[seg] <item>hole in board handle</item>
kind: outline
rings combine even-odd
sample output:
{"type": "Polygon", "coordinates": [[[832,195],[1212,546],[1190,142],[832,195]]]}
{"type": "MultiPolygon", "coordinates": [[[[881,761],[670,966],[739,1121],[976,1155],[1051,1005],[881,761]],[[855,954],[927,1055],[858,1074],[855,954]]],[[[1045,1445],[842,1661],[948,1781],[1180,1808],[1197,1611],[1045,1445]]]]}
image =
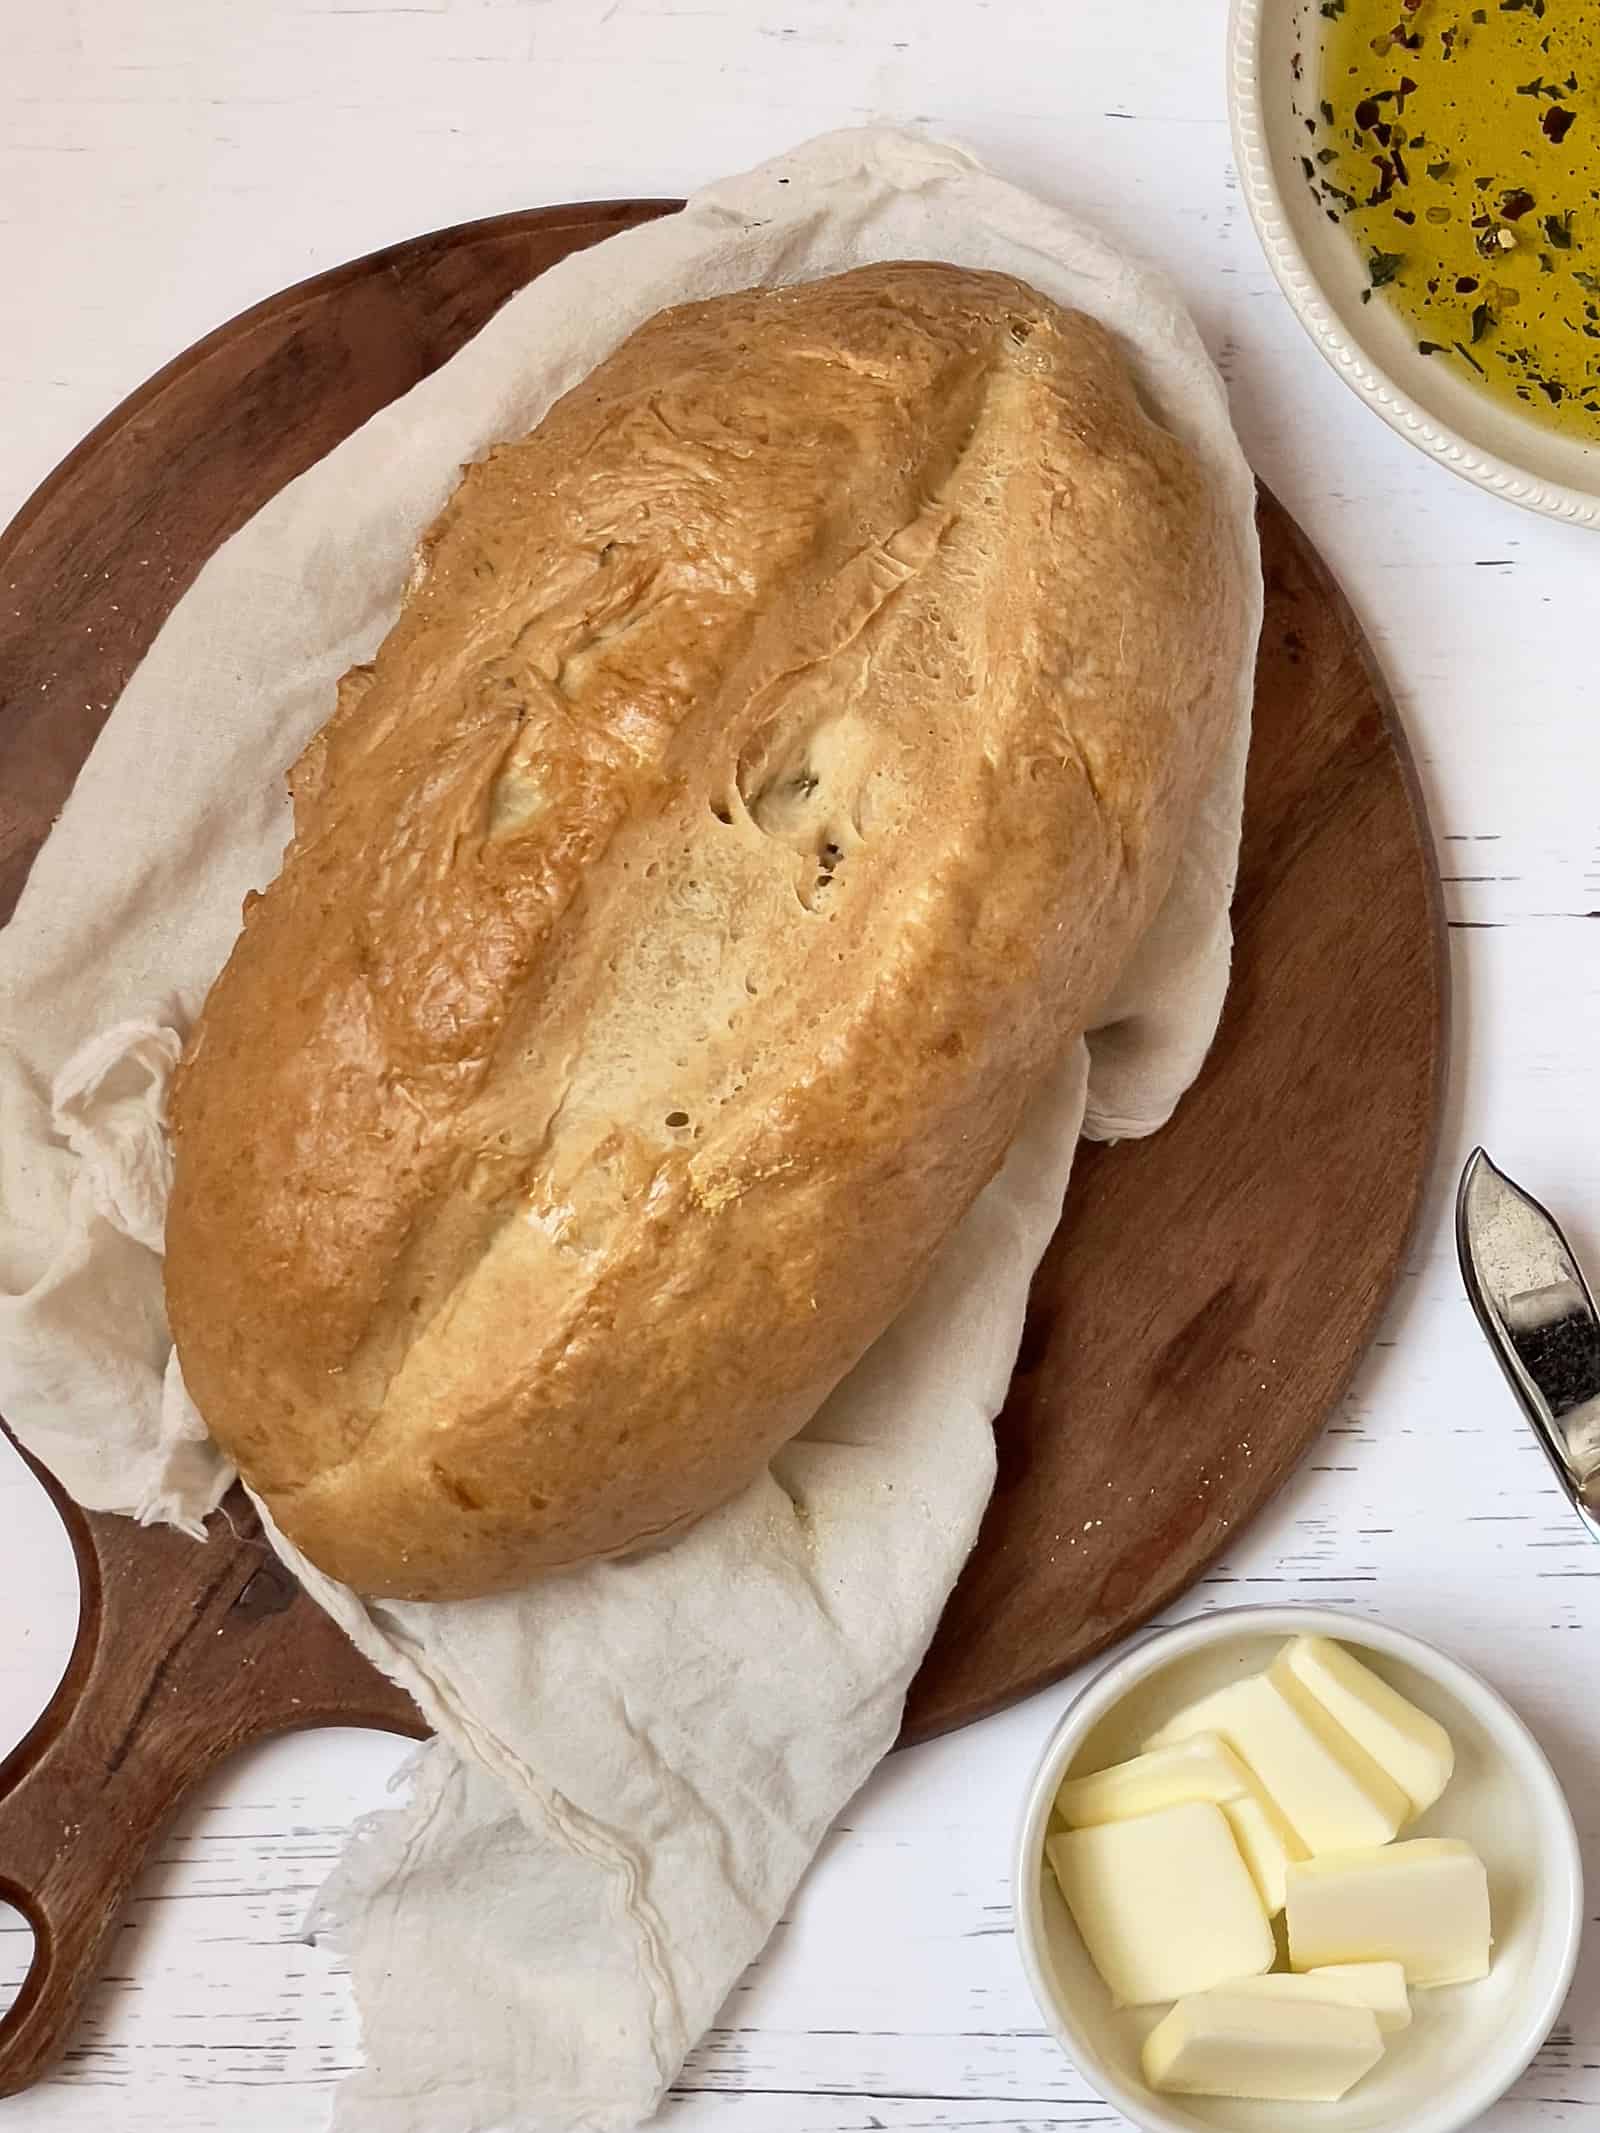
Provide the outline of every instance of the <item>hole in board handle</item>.
{"type": "Polygon", "coordinates": [[[32,1732],[61,1689],[82,1625],[82,1575],[62,1513],[8,1436],[0,1432],[0,1530],[6,1537],[0,1556],[0,1621],[6,1625],[6,1667],[0,1679],[0,1764],[32,1732]]]}
{"type": "Polygon", "coordinates": [[[38,1936],[28,1916],[0,1896],[0,2047],[3,2047],[6,2028],[30,1977],[40,1966],[40,1949],[38,1936]]]}

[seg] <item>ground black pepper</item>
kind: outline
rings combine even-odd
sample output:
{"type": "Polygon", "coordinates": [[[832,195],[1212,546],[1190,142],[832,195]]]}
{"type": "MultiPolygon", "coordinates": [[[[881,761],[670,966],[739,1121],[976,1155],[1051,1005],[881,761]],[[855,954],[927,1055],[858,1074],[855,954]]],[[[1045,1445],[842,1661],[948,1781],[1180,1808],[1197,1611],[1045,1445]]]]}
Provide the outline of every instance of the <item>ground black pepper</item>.
{"type": "Polygon", "coordinates": [[[1592,1398],[1600,1397],[1600,1325],[1585,1312],[1573,1312],[1542,1327],[1511,1332],[1510,1338],[1520,1361],[1541,1393],[1556,1419],[1592,1398]]]}

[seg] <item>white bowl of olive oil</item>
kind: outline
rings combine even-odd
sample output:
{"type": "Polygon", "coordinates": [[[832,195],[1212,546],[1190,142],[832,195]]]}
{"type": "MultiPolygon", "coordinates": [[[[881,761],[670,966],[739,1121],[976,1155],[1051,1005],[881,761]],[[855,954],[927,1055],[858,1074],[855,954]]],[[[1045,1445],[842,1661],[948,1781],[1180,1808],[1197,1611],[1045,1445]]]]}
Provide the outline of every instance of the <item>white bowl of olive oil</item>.
{"type": "Polygon", "coordinates": [[[1266,257],[1298,316],[1327,359],[1393,428],[1457,473],[1507,500],[1573,523],[1600,528],[1600,7],[1553,0],[1233,0],[1229,36],[1229,109],[1241,181],[1266,257]]]}

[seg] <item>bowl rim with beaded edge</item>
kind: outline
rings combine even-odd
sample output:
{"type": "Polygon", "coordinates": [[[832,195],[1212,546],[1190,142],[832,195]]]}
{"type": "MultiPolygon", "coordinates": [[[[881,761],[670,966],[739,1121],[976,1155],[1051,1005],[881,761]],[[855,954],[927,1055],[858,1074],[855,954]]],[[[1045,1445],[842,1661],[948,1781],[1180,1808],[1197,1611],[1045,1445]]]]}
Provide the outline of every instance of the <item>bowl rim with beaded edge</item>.
{"type": "Polygon", "coordinates": [[[1319,41],[1317,0],[1231,0],[1227,37],[1227,101],[1235,161],[1246,203],[1269,266],[1302,327],[1335,371],[1392,429],[1440,464],[1493,495],[1562,522],[1600,530],[1600,442],[1563,436],[1437,365],[1419,351],[1411,327],[1390,304],[1360,301],[1367,279],[1360,250],[1340,223],[1331,223],[1300,169],[1305,104],[1318,101],[1314,59],[1319,41]]]}

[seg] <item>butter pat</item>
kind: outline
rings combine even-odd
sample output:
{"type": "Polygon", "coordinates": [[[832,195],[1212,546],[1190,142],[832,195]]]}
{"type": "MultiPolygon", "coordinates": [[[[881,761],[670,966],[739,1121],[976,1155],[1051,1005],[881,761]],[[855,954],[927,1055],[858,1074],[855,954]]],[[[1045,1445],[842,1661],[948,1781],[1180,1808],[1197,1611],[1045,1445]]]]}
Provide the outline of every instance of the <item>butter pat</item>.
{"type": "Polygon", "coordinates": [[[1054,1804],[1068,1828],[1081,1828],[1149,1813],[1202,1799],[1218,1804],[1249,1794],[1253,1782],[1237,1757],[1215,1734],[1199,1733],[1108,1768],[1062,1782],[1054,1804]]]}
{"type": "Polygon", "coordinates": [[[1403,1968],[1398,1962],[1389,1960],[1316,1967],[1303,1973],[1276,1973],[1243,1979],[1229,1985],[1227,1990],[1303,2002],[1318,2001],[1366,2007],[1374,2014],[1384,2034],[1408,2028],[1413,2017],[1403,1968]]]}
{"type": "Polygon", "coordinates": [[[1414,1839],[1382,1848],[1333,1854],[1291,1864],[1287,1874],[1287,1932],[1291,1967],[1298,1972],[1329,1965],[1382,1960],[1399,1961],[1412,1986],[1438,1986],[1482,1978],[1490,1968],[1491,1924],[1485,1868],[1468,1844],[1454,1839],[1414,1839]]]}
{"type": "Polygon", "coordinates": [[[1413,1816],[1436,1802],[1450,1780],[1454,1766],[1454,1748],[1444,1727],[1408,1701],[1339,1643],[1318,1635],[1300,1635],[1287,1645],[1270,1671],[1275,1677],[1296,1679],[1346,1734],[1356,1741],[1406,1794],[1413,1816]]]}
{"type": "Polygon", "coordinates": [[[1376,2018],[1370,2009],[1327,2002],[1294,2000],[1224,1989],[1183,1998],[1146,2038],[1142,2054],[1143,2077],[1152,2088],[1170,2093],[1299,2102],[1338,2101],[1380,2059],[1384,2047],[1376,2018]]]}
{"type": "Polygon", "coordinates": [[[1271,1968],[1276,1953],[1271,1925],[1219,1805],[1194,1801],[1136,1817],[1051,1835],[1045,1847],[1054,1875],[1091,1959],[1119,2007],[1168,2000],[1271,1968]]]}
{"type": "Polygon", "coordinates": [[[1222,1809],[1269,1917],[1276,1917],[1285,1908],[1287,1868],[1291,1862],[1307,1857],[1306,1850],[1275,1809],[1254,1791],[1222,1803],[1222,1809]]]}
{"type": "Polygon", "coordinates": [[[1221,1806],[1265,1908],[1273,1917],[1284,1908],[1284,1873],[1290,1860],[1307,1856],[1304,1848],[1237,1757],[1215,1734],[1199,1733],[1098,1772],[1064,1781],[1056,1796],[1056,1810],[1069,1828],[1089,1827],[1203,1799],[1221,1806]]]}
{"type": "Polygon", "coordinates": [[[1214,1732],[1243,1760],[1309,1853],[1387,1844],[1411,1814],[1410,1801],[1393,1779],[1315,1703],[1296,1678],[1261,1674],[1233,1683],[1185,1710],[1146,1743],[1146,1752],[1204,1732],[1214,1732]]]}

